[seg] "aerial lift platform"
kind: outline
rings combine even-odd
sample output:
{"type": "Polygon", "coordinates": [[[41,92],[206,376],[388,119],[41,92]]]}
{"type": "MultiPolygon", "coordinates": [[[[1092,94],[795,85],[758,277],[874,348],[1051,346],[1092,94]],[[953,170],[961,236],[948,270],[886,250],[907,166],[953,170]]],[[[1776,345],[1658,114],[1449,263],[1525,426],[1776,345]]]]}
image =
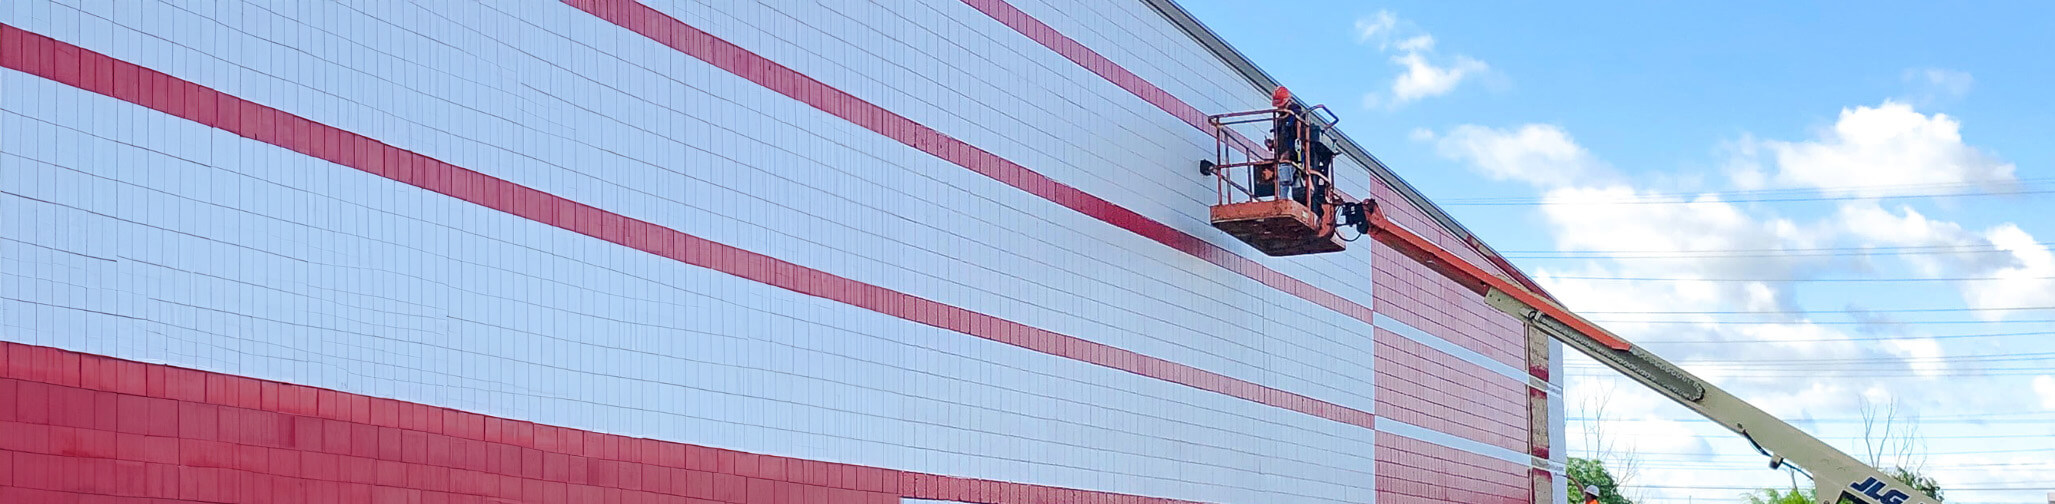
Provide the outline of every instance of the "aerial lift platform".
{"type": "Polygon", "coordinates": [[[1894,478],[1573,313],[1547,297],[1468,262],[1431,241],[1388,220],[1375,200],[1346,201],[1332,188],[1331,172],[1320,167],[1317,152],[1324,147],[1312,114],[1326,110],[1324,106],[1302,107],[1291,101],[1281,87],[1274,108],[1210,116],[1218,146],[1215,160],[1200,161],[1202,175],[1214,177],[1221,199],[1210,210],[1213,225],[1273,257],[1344,251],[1340,230],[1351,228],[1421,263],[1483,297],[1489,305],[1524,321],[1528,333],[1555,339],[1742,436],[1768,458],[1769,469],[1794,466],[1814,479],[1820,504],[1851,502],[1870,504],[1938,504],[1935,499],[1894,478]],[[1260,148],[1231,128],[1265,121],[1272,126],[1268,144],[1260,148]]]}

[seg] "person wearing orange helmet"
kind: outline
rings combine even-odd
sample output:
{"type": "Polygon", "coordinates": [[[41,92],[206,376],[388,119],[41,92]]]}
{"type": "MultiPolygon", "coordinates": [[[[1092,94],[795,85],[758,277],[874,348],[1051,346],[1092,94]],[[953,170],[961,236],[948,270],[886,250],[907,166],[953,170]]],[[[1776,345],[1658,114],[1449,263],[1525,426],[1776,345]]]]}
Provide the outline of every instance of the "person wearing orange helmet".
{"type": "MultiPolygon", "coordinates": [[[[1318,123],[1305,121],[1306,109],[1300,106],[1286,87],[1278,86],[1272,92],[1272,106],[1280,112],[1272,127],[1273,141],[1267,142],[1277,163],[1263,166],[1276,175],[1269,180],[1293,189],[1288,196],[1309,206],[1316,216],[1324,216],[1327,196],[1331,183],[1331,165],[1336,153],[1320,140],[1323,128],[1318,123]],[[1298,172],[1302,169],[1318,173],[1318,177],[1298,172]]],[[[1263,185],[1263,176],[1259,174],[1259,193],[1270,193],[1263,185]]]]}

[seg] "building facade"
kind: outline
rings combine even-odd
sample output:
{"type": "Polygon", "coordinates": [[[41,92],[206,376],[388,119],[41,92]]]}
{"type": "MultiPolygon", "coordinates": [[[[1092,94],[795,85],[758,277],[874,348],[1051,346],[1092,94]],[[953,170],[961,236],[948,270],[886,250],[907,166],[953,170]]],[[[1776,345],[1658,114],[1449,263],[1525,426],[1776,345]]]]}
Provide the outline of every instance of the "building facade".
{"type": "MultiPolygon", "coordinates": [[[[597,502],[1358,503],[1563,501],[1559,349],[1423,266],[1365,239],[1343,253],[1271,259],[1208,226],[1215,186],[1193,169],[1216,148],[1205,115],[1267,107],[1272,80],[1173,4],[1158,0],[920,0],[857,2],[634,0],[206,2],[19,0],[0,3],[0,387],[0,502],[81,502],[137,497],[195,502],[597,502]]],[[[1389,170],[1343,137],[1340,189],[1379,200],[1396,220],[1489,268],[1519,277],[1389,170]]]]}

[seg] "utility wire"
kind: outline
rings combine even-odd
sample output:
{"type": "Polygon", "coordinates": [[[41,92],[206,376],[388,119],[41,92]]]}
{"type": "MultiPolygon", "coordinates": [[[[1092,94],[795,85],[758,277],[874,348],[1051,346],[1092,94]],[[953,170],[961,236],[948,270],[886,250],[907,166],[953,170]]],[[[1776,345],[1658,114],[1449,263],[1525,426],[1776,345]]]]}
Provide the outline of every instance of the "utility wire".
{"type": "Polygon", "coordinates": [[[1987,196],[2055,193],[2055,188],[2045,189],[2025,188],[2026,184],[2047,179],[2026,179],[2012,182],[2022,186],[2017,189],[1890,193],[1871,195],[1854,194],[1835,196],[1824,196],[1830,194],[1893,188],[1971,188],[1990,184],[1986,182],[1939,184],[1910,184],[1822,188],[1802,188],[1759,190],[1658,193],[1640,194],[1630,198],[1605,199],[1557,200],[1541,197],[1462,198],[1442,200],[1436,203],[1445,206],[1528,206],[1551,205],[1612,205],[1771,202],[1807,202],[1936,197],[1987,196]]]}
{"type": "Polygon", "coordinates": [[[2033,280],[2055,280],[2055,276],[2019,277],[1938,277],[1920,278],[1898,277],[1870,278],[1701,278],[1679,277],[1616,277],[1594,276],[1552,276],[1551,279],[1601,281],[1637,281],[1696,282],[1754,282],[1871,283],[1942,282],[1967,281],[2033,280]]]}
{"type": "MultiPolygon", "coordinates": [[[[1963,436],[1944,436],[1922,435],[1917,436],[1919,440],[1947,439],[1951,440],[1962,439],[2031,439],[2046,440],[2052,436],[2048,433],[2014,434],[1969,435],[1963,436]]],[[[1641,438],[1670,440],[1679,437],[1676,433],[1647,433],[1651,435],[1616,433],[1607,433],[1606,438],[1641,438]]],[[[1860,436],[1814,436],[1823,440],[1842,440],[1857,441],[1875,438],[1867,438],[1860,436]]],[[[1731,439],[1731,435],[1701,435],[1693,434],[1686,437],[1706,439],[1731,439]]],[[[1586,419],[1585,423],[1594,423],[1586,419]]],[[[2046,462],[2051,464],[2055,462],[2046,462]]]]}
{"type": "MultiPolygon", "coordinates": [[[[1714,358],[1714,360],[1685,360],[1678,362],[1679,366],[1726,366],[1726,364],[1831,364],[1831,362],[1880,362],[1875,358],[1714,358]]],[[[2055,352],[2026,352],[2026,354],[1969,354],[1969,356],[1932,356],[1932,358],[1895,358],[1881,362],[1912,362],[1914,364],[1936,364],[1936,362],[2010,362],[2010,360],[2055,360],[2055,352]]],[[[1589,366],[1589,368],[1600,368],[1594,364],[1566,364],[1566,366],[1589,366]]]]}
{"type": "Polygon", "coordinates": [[[2031,332],[1985,333],[1938,335],[1928,336],[1891,336],[1830,338],[1774,339],[1756,338],[1716,340],[1647,340],[1637,339],[1632,342],[1639,344],[1718,344],[1722,345],[1741,344],[1816,342],[1892,341],[1930,339],[1941,340],[1948,339],[1995,338],[2055,335],[2055,332],[2043,331],[2031,332]]]}
{"type": "MultiPolygon", "coordinates": [[[[1994,487],[1966,487],[1950,486],[1942,488],[1943,492],[1978,491],[2043,491],[2055,485],[2055,481],[2037,483],[2031,482],[2004,482],[2010,484],[2031,485],[2029,486],[1994,487]]],[[[1764,487],[1714,486],[1654,485],[1623,485],[1624,488],[1637,489],[1680,490],[1720,490],[1747,491],[1762,490],[1764,487]]]]}
{"type": "MultiPolygon", "coordinates": [[[[1972,455],[2055,452],[2055,448],[2030,448],[2022,449],[1979,450],[1948,452],[1920,452],[1916,455],[1928,456],[1937,455],[1972,455]]],[[[1759,454],[1750,452],[1730,453],[1689,453],[1667,452],[1636,452],[1636,455],[1652,455],[1686,457],[1723,457],[1731,459],[1742,459],[1763,458],[1759,454]]]]}
{"type": "MultiPolygon", "coordinates": [[[[2055,424],[2055,418],[1984,418],[1980,416],[1954,416],[1940,417],[1920,417],[1920,423],[2008,423],[2033,425],[2048,424],[2055,424]]],[[[1827,418],[1802,418],[1786,420],[1790,423],[1859,424],[1869,420],[1858,418],[1825,417],[1827,418]]],[[[1602,421],[1607,423],[1622,422],[1654,422],[1658,421],[1679,422],[1707,422],[1707,419],[1700,417],[1690,418],[1638,418],[1606,419],[1602,421]]],[[[1586,417],[1565,418],[1570,421],[1593,422],[1601,421],[1586,417]]],[[[2044,451],[2055,451],[2055,448],[2042,448],[2033,450],[2044,451]]]]}
{"type": "MultiPolygon", "coordinates": [[[[2055,373],[2055,367],[2009,368],[1985,368],[1970,370],[1950,370],[1935,372],[1902,371],[1893,369],[1877,370],[1873,372],[1861,372],[1864,370],[1810,370],[1795,367],[1764,370],[1719,370],[1731,372],[1746,373],[1746,378],[1777,378],[1781,379],[1804,378],[1863,378],[1881,380],[1919,380],[1937,378],[1969,378],[1992,377],[2036,376],[2055,373]]],[[[1593,373],[1577,372],[1568,376],[1587,379],[1622,378],[1618,373],[1593,373]]]]}
{"type": "Polygon", "coordinates": [[[1749,310],[1675,311],[1579,311],[1580,314],[1720,314],[1739,315],[1762,314],[1804,314],[1877,313],[1930,313],[1953,312],[2014,311],[2043,310],[2055,310],[2055,306],[2024,306],[2018,307],[1972,308],[1914,308],[1868,309],[1814,310],[1749,310]]]}
{"type": "Polygon", "coordinates": [[[1973,191],[1938,193],[1915,193],[1880,195],[1859,195],[1808,197],[1769,197],[1722,199],[1703,201],[1696,198],[1660,198],[1601,200],[1549,201],[1543,200],[1484,202],[1437,202],[1442,206],[1500,206],[1589,205],[1646,205],[1669,204],[1724,203],[1764,203],[1819,202],[1939,197],[2030,195],[2055,193],[2055,189],[2023,189],[2006,191],[1973,191]]]}
{"type": "MultiPolygon", "coordinates": [[[[2007,184],[2028,185],[2043,182],[2055,181],[2055,177],[2035,177],[2022,179],[1950,182],[1918,182],[1894,184],[1878,184],[1830,187],[1794,187],[1751,189],[1739,189],[1720,191],[1678,191],[1645,193],[1645,197],[1691,197],[1701,195],[1716,195],[1749,196],[1807,194],[1869,190],[1915,188],[1987,187],[1993,184],[2007,184]]],[[[1453,198],[1447,200],[1461,202],[1535,200],[1542,198],[1531,196],[1498,196],[1493,197],[1453,198]]]]}
{"type": "MultiPolygon", "coordinates": [[[[2005,251],[1994,244],[1966,245],[1951,244],[1933,245],[1808,247],[1789,247],[1742,249],[1712,249],[1678,250],[1643,249],[1579,250],[1500,250],[1501,255],[1510,256],[1515,254],[1532,255],[1588,255],[1602,257],[1613,255],[1657,254],[1668,255],[1701,254],[1744,254],[1767,253],[1820,252],[1855,253],[1905,252],[1926,252],[2005,251]]],[[[2037,242],[2032,245],[2044,246],[2055,245],[2055,242],[2037,242]]]]}
{"type": "MultiPolygon", "coordinates": [[[[2010,324],[2055,323],[2055,319],[1983,320],[1931,320],[1909,321],[1804,321],[1803,324],[1814,325],[1945,325],[1968,324],[2010,324]]],[[[1687,320],[1662,319],[1650,320],[1606,319],[1587,319],[1591,322],[1607,324],[1694,324],[1717,325],[1786,325],[1800,322],[1786,321],[1687,320]]]]}

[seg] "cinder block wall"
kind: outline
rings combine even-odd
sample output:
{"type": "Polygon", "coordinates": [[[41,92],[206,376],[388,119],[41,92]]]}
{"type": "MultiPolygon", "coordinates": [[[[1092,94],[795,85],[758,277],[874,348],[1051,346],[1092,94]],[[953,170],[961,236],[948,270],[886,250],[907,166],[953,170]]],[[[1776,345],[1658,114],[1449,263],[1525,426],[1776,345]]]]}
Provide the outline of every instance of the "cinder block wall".
{"type": "MultiPolygon", "coordinates": [[[[1530,389],[1552,394],[1547,363],[1527,363],[1521,327],[1408,260],[1362,241],[1345,254],[1269,259],[1206,225],[1214,187],[1190,168],[1214,149],[1203,115],[1266,106],[1267,95],[1150,6],[1138,1],[942,0],[863,2],[605,0],[492,2],[80,2],[25,0],[0,3],[0,337],[0,426],[0,467],[0,498],[144,497],[200,501],[528,501],[892,502],[901,498],[977,502],[1531,502],[1551,452],[1531,442],[1530,389]]],[[[1341,184],[1346,193],[1399,201],[1349,160],[1341,184]]],[[[1468,251],[1414,207],[1390,205],[1409,226],[1468,251]]]]}

